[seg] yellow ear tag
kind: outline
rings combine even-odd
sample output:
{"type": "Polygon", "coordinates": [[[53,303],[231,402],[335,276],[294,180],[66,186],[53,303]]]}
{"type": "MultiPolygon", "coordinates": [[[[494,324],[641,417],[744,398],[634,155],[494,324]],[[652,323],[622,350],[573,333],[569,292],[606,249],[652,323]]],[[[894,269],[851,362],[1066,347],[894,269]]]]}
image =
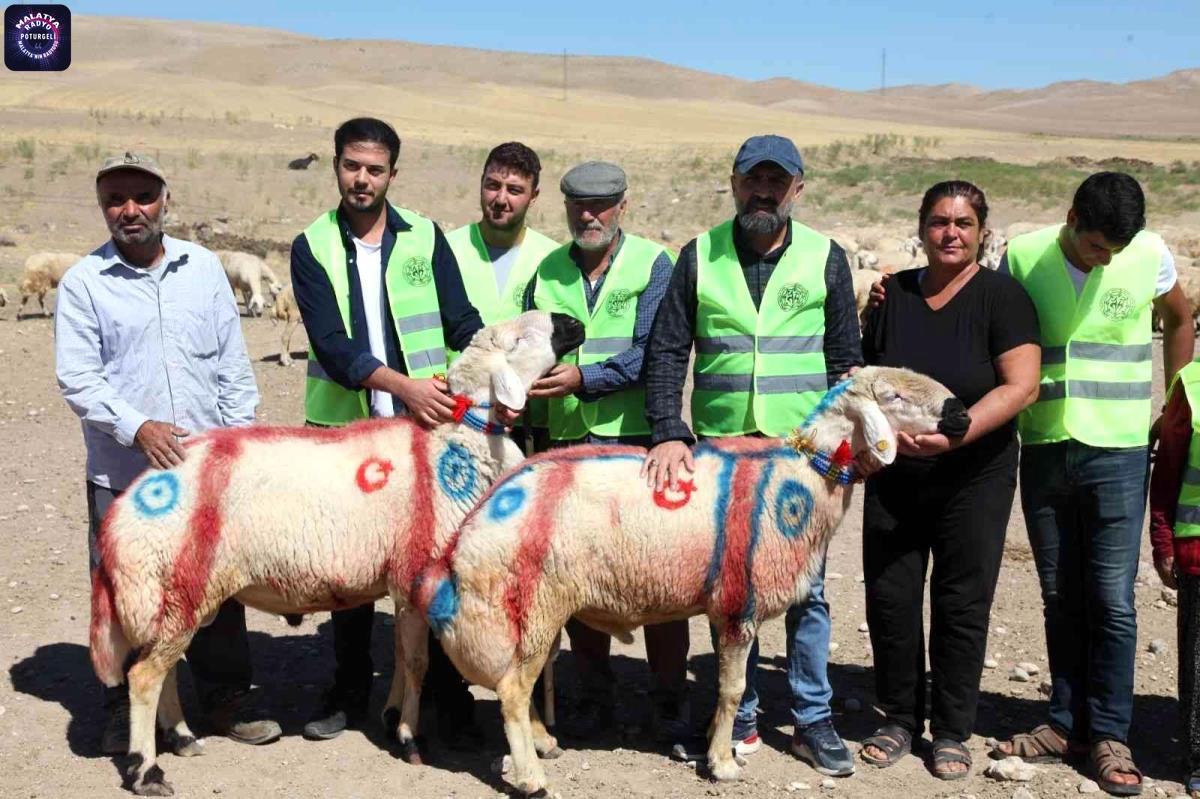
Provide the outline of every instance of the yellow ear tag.
{"type": "Polygon", "coordinates": [[[886,452],[889,448],[889,442],[881,439],[882,440],[877,441],[875,447],[880,452],[886,452]]]}

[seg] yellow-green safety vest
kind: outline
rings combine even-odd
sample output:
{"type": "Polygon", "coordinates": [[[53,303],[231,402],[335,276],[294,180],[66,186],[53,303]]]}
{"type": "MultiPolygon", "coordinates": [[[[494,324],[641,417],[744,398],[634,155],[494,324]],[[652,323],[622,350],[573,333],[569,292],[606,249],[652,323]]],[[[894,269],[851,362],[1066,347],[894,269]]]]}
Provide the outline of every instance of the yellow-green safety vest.
{"type": "MultiPolygon", "coordinates": [[[[510,270],[504,287],[497,286],[495,271],[477,222],[460,227],[446,235],[456,258],[469,299],[479,313],[484,324],[489,325],[514,318],[523,311],[524,291],[542,259],[559,246],[557,242],[526,226],[516,261],[510,270]]],[[[548,426],[549,409],[545,399],[529,399],[525,412],[530,424],[535,427],[544,428],[548,426]]],[[[448,348],[448,362],[453,363],[460,353],[448,348]]]]}
{"type": "Polygon", "coordinates": [[[1041,374],[1038,400],[1020,414],[1017,424],[1023,445],[1038,445],[1074,439],[1091,446],[1115,448],[1146,446],[1151,421],[1152,365],[1151,312],[1163,250],[1161,237],[1142,231],[1107,265],[1091,269],[1081,294],[1077,295],[1058,239],[1061,227],[1053,226],[1015,238],[1008,244],[1007,259],[1011,274],[1022,284],[1036,306],[1041,334],[1041,374]]]}
{"type": "MultiPolygon", "coordinates": [[[[384,275],[388,304],[403,354],[408,376],[416,378],[431,377],[446,370],[446,353],[439,303],[432,269],[435,229],[431,221],[409,210],[397,209],[411,229],[397,232],[384,275]]],[[[328,377],[309,345],[305,401],[306,421],[327,426],[340,426],[369,416],[368,390],[362,389],[348,390],[328,377]]],[[[350,287],[347,258],[335,209],[316,219],[303,233],[315,258],[326,272],[333,288],[347,336],[353,337],[350,315],[350,287]]]]}
{"type": "MultiPolygon", "coordinates": [[[[559,247],[543,260],[537,270],[534,304],[540,310],[568,313],[585,324],[586,338],[580,348],[565,356],[561,361],[581,366],[600,362],[629,348],[632,344],[638,299],[648,285],[653,264],[665,251],[662,246],[641,237],[625,234],[615,258],[606,271],[601,291],[589,314],[583,281],[583,273],[570,256],[570,244],[559,247]]],[[[645,416],[645,390],[640,385],[609,394],[594,401],[584,402],[573,395],[550,400],[549,432],[554,440],[576,440],[590,433],[606,437],[646,435],[651,431],[645,416]]]]}
{"type": "Polygon", "coordinates": [[[758,309],[753,302],[735,249],[732,219],[697,237],[697,310],[695,339],[694,388],[691,404],[694,432],[708,437],[735,436],[756,432],[783,437],[799,427],[828,389],[824,350],[826,284],[825,269],[832,240],[803,225],[791,220],[791,241],[768,281],[758,309]]]}
{"type": "Polygon", "coordinates": [[[1176,507],[1173,531],[1176,538],[1200,536],[1200,362],[1193,361],[1182,368],[1173,379],[1168,395],[1177,390],[1183,390],[1192,412],[1193,431],[1189,445],[1187,462],[1176,507]]]}

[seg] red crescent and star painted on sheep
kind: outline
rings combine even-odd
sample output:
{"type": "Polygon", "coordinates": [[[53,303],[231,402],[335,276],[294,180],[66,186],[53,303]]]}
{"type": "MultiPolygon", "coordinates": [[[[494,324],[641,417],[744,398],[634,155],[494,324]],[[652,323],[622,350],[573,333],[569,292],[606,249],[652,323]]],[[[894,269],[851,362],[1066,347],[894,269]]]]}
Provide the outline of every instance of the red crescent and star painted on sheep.
{"type": "Polygon", "coordinates": [[[387,484],[390,474],[394,467],[390,460],[374,457],[370,457],[362,462],[357,470],[355,479],[358,486],[363,493],[371,493],[382,488],[387,484]]]}
{"type": "Polygon", "coordinates": [[[665,486],[653,493],[653,500],[657,506],[669,510],[676,510],[685,506],[690,502],[691,496],[695,488],[694,480],[679,481],[675,487],[665,486]]]}

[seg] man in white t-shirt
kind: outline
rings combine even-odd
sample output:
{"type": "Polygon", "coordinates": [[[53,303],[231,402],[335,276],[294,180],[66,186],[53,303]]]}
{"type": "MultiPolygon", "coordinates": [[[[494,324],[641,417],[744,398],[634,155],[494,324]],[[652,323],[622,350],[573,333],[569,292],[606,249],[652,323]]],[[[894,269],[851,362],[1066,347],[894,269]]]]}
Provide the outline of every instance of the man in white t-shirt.
{"type": "MultiPolygon", "coordinates": [[[[438,225],[416,213],[387,203],[387,193],[395,177],[401,141],[390,125],[378,119],[360,118],[344,122],[334,135],[334,168],[342,202],[322,215],[292,242],[291,267],[294,293],[311,346],[306,382],[305,409],[307,423],[335,427],[368,417],[390,417],[403,412],[426,428],[453,421],[455,406],[444,380],[447,348],[463,350],[483,323],[469,300],[453,253],[438,225]]],[[[334,684],[317,713],[304,727],[305,738],[327,740],[364,721],[373,672],[370,644],[374,616],[372,603],[332,613],[336,667],[334,684]]],[[[471,698],[467,686],[434,640],[430,648],[429,687],[438,711],[440,733],[473,732],[471,698]]]]}

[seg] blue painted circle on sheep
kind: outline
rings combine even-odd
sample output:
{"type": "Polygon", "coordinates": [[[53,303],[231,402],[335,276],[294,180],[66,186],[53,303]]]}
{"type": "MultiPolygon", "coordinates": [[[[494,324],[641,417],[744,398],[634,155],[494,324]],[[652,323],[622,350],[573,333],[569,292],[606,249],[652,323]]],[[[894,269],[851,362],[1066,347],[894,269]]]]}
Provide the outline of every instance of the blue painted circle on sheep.
{"type": "Polygon", "coordinates": [[[810,491],[798,481],[788,480],[781,483],[775,503],[775,517],[780,532],[790,540],[800,536],[807,529],[814,502],[810,491]]]}
{"type": "Polygon", "coordinates": [[[524,505],[526,498],[525,489],[518,485],[512,485],[504,488],[496,493],[489,504],[488,512],[489,518],[493,521],[503,521],[515,514],[524,505]]]}
{"type": "Polygon", "coordinates": [[[144,479],[133,493],[133,501],[136,509],[143,517],[154,518],[170,513],[178,504],[181,492],[179,478],[172,472],[161,472],[144,479]]]}
{"type": "Polygon", "coordinates": [[[437,470],[437,477],[441,490],[455,501],[462,502],[472,500],[478,480],[477,469],[467,449],[458,443],[449,443],[439,458],[437,470]]]}

